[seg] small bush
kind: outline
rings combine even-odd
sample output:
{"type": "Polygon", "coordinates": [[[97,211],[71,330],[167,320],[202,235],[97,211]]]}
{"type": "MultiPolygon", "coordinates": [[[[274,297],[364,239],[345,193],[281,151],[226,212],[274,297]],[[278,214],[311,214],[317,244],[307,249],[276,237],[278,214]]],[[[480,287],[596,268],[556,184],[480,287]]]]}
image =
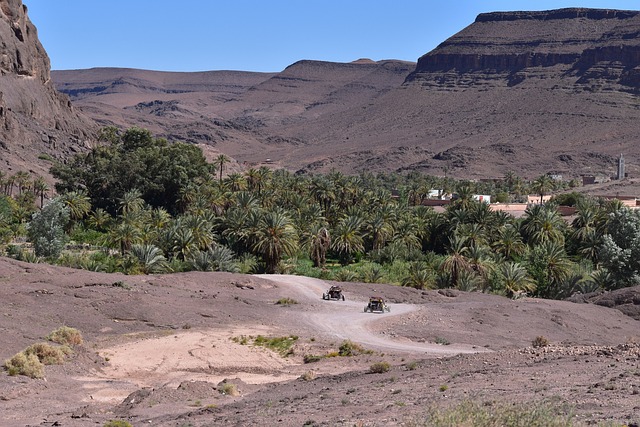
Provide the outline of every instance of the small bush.
{"type": "Polygon", "coordinates": [[[435,343],[441,345],[450,345],[450,343],[446,338],[440,337],[436,337],[435,339],[435,343]]]}
{"type": "Polygon", "coordinates": [[[267,338],[259,334],[254,340],[254,345],[259,346],[263,346],[268,348],[279,353],[283,358],[294,353],[292,348],[294,344],[298,339],[298,336],[293,335],[282,337],[267,338]]]}
{"type": "Polygon", "coordinates": [[[316,377],[316,376],[315,372],[311,371],[308,371],[303,374],[302,374],[300,378],[306,381],[311,381],[315,379],[316,377]]]}
{"type": "Polygon", "coordinates": [[[130,423],[125,421],[119,420],[111,420],[109,421],[102,426],[104,427],[134,427],[130,423]]]}
{"type": "Polygon", "coordinates": [[[383,362],[379,362],[375,363],[370,366],[369,371],[371,373],[384,373],[389,371],[390,369],[390,365],[388,362],[384,361],[383,362]]]}
{"type": "Polygon", "coordinates": [[[418,362],[414,361],[409,363],[408,363],[405,365],[407,370],[411,370],[409,371],[416,370],[418,367],[418,362]]]}
{"type": "Polygon", "coordinates": [[[224,383],[220,384],[218,389],[221,394],[231,396],[239,396],[240,394],[235,384],[227,382],[222,382],[224,383]]]}
{"type": "Polygon", "coordinates": [[[550,345],[549,341],[546,337],[542,336],[537,336],[532,342],[532,346],[536,348],[545,347],[550,345]]]}
{"type": "Polygon", "coordinates": [[[59,347],[55,347],[45,343],[38,343],[30,346],[23,350],[23,353],[28,356],[31,355],[35,355],[41,363],[45,365],[60,364],[64,363],[65,355],[65,351],[59,347]]]}
{"type": "Polygon", "coordinates": [[[44,364],[39,359],[36,354],[31,353],[27,355],[25,352],[19,352],[10,359],[5,362],[4,366],[10,376],[20,375],[24,375],[30,378],[39,379],[44,377],[44,364]]]}
{"type": "Polygon", "coordinates": [[[49,340],[56,343],[63,345],[77,346],[82,345],[83,341],[82,335],[79,330],[66,326],[62,326],[51,333],[47,338],[49,340]]]}
{"type": "Polygon", "coordinates": [[[309,354],[305,354],[303,357],[303,361],[305,364],[308,363],[314,363],[319,361],[324,357],[322,356],[309,354]]]}
{"type": "Polygon", "coordinates": [[[441,385],[439,388],[440,392],[445,392],[448,388],[448,386],[446,385],[441,385]]]}
{"type": "Polygon", "coordinates": [[[370,350],[366,350],[361,346],[349,340],[345,340],[339,347],[338,355],[346,357],[351,356],[355,356],[361,354],[370,354],[373,352],[370,350]]]}
{"type": "Polygon", "coordinates": [[[284,298],[282,298],[277,301],[276,304],[277,305],[289,306],[290,305],[298,304],[298,301],[288,297],[284,298]]]}

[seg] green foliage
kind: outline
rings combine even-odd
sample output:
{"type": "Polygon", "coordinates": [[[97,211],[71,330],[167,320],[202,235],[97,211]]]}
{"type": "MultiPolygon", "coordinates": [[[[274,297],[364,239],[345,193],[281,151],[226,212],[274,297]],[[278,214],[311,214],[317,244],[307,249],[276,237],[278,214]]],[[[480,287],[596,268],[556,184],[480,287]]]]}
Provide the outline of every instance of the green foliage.
{"type": "Polygon", "coordinates": [[[287,297],[283,298],[280,298],[276,303],[276,305],[281,305],[286,306],[298,304],[298,303],[299,302],[294,299],[287,297]]]}
{"type": "Polygon", "coordinates": [[[58,179],[56,190],[61,193],[67,193],[85,188],[94,210],[100,208],[114,215],[120,199],[130,190],[137,189],[146,203],[155,207],[163,207],[173,214],[180,211],[180,194],[198,179],[207,179],[212,169],[207,163],[200,149],[196,145],[180,143],[169,143],[165,140],[152,137],[149,131],[133,128],[119,136],[112,134],[111,145],[96,147],[88,153],[78,154],[66,164],[56,164],[51,169],[52,175],[58,179]]]}
{"type": "Polygon", "coordinates": [[[298,339],[298,337],[294,335],[279,337],[268,338],[261,335],[259,335],[253,341],[253,345],[266,347],[278,353],[284,357],[293,354],[293,346],[298,339]]]}
{"type": "Polygon", "coordinates": [[[44,257],[57,258],[64,247],[66,236],[64,232],[64,227],[69,220],[69,210],[64,204],[60,198],[56,198],[46,205],[38,212],[34,214],[31,221],[28,225],[27,231],[29,240],[33,243],[35,255],[44,257]]]}
{"type": "Polygon", "coordinates": [[[626,208],[622,208],[610,214],[606,230],[607,234],[603,238],[599,254],[602,265],[610,274],[612,289],[636,285],[640,282],[640,212],[626,208]]]}

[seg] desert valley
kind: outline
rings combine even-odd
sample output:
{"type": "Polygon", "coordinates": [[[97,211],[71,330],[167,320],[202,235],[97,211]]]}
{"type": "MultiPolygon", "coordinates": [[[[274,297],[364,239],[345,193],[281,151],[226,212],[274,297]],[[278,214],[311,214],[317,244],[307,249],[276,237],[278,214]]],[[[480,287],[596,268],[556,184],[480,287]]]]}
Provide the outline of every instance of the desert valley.
{"type": "Polygon", "coordinates": [[[0,331],[0,426],[469,426],[640,426],[640,210],[640,146],[636,143],[640,113],[640,11],[582,9],[486,13],[416,61],[354,59],[350,64],[302,59],[275,73],[235,71],[173,72],[117,68],[53,70],[23,0],[0,0],[0,331]],[[515,217],[482,199],[523,206],[515,217]]]}

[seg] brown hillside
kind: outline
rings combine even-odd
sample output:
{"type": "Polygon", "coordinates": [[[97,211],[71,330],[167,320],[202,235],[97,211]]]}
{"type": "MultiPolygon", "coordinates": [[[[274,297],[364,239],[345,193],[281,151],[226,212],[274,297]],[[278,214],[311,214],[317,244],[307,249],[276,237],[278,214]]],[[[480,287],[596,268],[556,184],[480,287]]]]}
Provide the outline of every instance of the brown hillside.
{"type": "MultiPolygon", "coordinates": [[[[53,73],[58,88],[72,95],[77,105],[102,123],[146,126],[168,137],[203,143],[240,161],[259,162],[269,157],[278,165],[294,170],[325,171],[336,169],[344,172],[416,170],[434,174],[448,173],[460,177],[496,177],[511,169],[528,178],[550,171],[572,178],[584,173],[613,175],[617,156],[624,153],[630,176],[640,175],[640,149],[635,143],[637,136],[639,82],[636,69],[640,64],[640,17],[636,11],[564,9],[544,12],[500,12],[480,15],[475,22],[419,59],[417,65],[395,61],[356,61],[346,64],[303,60],[274,75],[257,75],[253,81],[240,73],[234,74],[243,90],[221,94],[222,88],[204,85],[205,92],[186,90],[177,94],[150,90],[147,83],[155,80],[150,72],[131,70],[108,81],[106,71],[87,70],[53,73]],[[101,78],[86,77],[101,72],[101,78]],[[97,86],[110,88],[103,92],[97,86]]],[[[181,74],[187,83],[192,77],[181,74]]]]}

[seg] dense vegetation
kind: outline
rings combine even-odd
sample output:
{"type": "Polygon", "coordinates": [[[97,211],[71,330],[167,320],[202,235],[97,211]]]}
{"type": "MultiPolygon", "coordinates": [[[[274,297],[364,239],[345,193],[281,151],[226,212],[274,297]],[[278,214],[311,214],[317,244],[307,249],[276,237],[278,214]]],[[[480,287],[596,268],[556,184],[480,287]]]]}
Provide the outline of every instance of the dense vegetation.
{"type": "Polygon", "coordinates": [[[490,194],[493,200],[518,201],[528,193],[543,195],[566,190],[577,183],[563,183],[544,176],[527,183],[510,171],[501,182],[479,183],[421,175],[417,173],[347,176],[336,172],[325,175],[300,175],[265,167],[223,175],[227,157],[221,154],[214,164],[208,164],[198,147],[154,138],[148,131],[134,128],[122,133],[111,127],[103,130],[104,144],[52,168],[58,196],[44,204],[50,190],[43,179],[21,172],[12,176],[0,175],[0,247],[10,256],[34,262],[41,260],[68,266],[106,272],[122,271],[129,274],[184,271],[283,272],[344,281],[386,282],[419,288],[454,287],[467,291],[493,292],[509,296],[526,294],[549,298],[562,298],[574,293],[636,285],[640,268],[640,215],[615,201],[598,200],[565,191],[544,205],[530,205],[521,219],[492,209],[488,204],[474,201],[473,194],[490,194]],[[458,196],[441,213],[421,204],[433,188],[458,196]],[[578,208],[570,224],[559,215],[557,204],[570,204],[578,208]],[[32,245],[20,245],[25,239],[32,245]]]}

